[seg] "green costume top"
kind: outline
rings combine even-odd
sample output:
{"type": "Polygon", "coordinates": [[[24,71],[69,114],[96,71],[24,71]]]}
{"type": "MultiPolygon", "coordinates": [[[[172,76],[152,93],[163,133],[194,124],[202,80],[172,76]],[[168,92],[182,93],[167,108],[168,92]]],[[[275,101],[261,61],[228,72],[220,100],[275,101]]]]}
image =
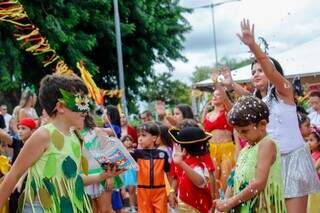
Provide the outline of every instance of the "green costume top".
{"type": "MultiPolygon", "coordinates": [[[[269,213],[282,213],[286,212],[283,194],[284,191],[283,182],[281,171],[281,163],[280,154],[277,146],[277,152],[276,159],[270,169],[268,178],[266,186],[264,190],[251,199],[247,201],[242,203],[229,212],[252,213],[250,212],[269,213]]],[[[234,193],[237,194],[243,190],[255,176],[258,157],[259,147],[261,143],[271,143],[270,137],[266,136],[260,142],[253,146],[246,146],[240,153],[236,165],[234,179],[234,193]]]]}
{"type": "Polygon", "coordinates": [[[48,124],[42,127],[44,127],[50,132],[51,142],[46,150],[41,157],[33,166],[29,168],[27,181],[24,193],[20,198],[19,202],[30,203],[34,212],[35,210],[33,204],[35,202],[39,202],[45,212],[55,213],[84,212],[92,212],[90,202],[84,191],[84,186],[82,178],[78,175],[80,174],[82,157],[81,156],[81,146],[79,141],[75,134],[65,135],[60,132],[53,124],[48,124]]]}

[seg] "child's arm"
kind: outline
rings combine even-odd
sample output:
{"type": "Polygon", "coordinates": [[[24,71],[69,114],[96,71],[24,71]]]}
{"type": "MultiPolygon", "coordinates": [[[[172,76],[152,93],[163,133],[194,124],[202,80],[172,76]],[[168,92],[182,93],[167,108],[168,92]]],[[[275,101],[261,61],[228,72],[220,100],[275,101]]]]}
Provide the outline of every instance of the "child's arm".
{"type": "Polygon", "coordinates": [[[236,94],[240,95],[240,96],[244,95],[248,95],[251,93],[245,89],[239,84],[234,82],[232,77],[230,69],[227,67],[226,67],[221,70],[221,73],[223,76],[224,77],[223,84],[228,90],[234,90],[236,94]]]}
{"type": "Polygon", "coordinates": [[[276,69],[274,65],[260,48],[258,44],[256,42],[254,36],[254,25],[250,26],[249,20],[244,19],[241,23],[241,34],[237,34],[241,41],[250,48],[251,52],[255,55],[255,57],[261,66],[262,70],[267,78],[268,78],[275,87],[277,91],[281,96],[286,97],[286,100],[293,104],[294,103],[294,99],[293,90],[291,83],[282,76],[276,69]]]}
{"type": "Polygon", "coordinates": [[[318,171],[320,168],[320,159],[318,159],[315,163],[316,170],[318,171]]]}
{"type": "Polygon", "coordinates": [[[50,142],[50,136],[48,130],[44,129],[45,128],[41,128],[34,132],[31,136],[27,141],[22,149],[15,162],[11,168],[9,172],[5,177],[3,182],[0,186],[0,210],[4,204],[7,200],[16,184],[20,178],[27,170],[31,166],[40,158],[45,150],[48,146],[50,142]]]}
{"type": "Polygon", "coordinates": [[[8,145],[12,145],[13,141],[9,134],[8,134],[2,129],[0,129],[0,141],[1,141],[8,145]]]}
{"type": "Polygon", "coordinates": [[[219,72],[215,71],[213,71],[212,74],[211,78],[212,78],[213,83],[216,90],[220,91],[220,92],[223,96],[224,100],[224,104],[227,111],[229,111],[232,107],[232,103],[225,91],[224,87],[218,82],[218,80],[219,72]]]}
{"type": "Polygon", "coordinates": [[[174,150],[173,159],[174,163],[185,171],[187,175],[192,182],[192,183],[198,187],[202,187],[207,181],[205,177],[201,175],[192,168],[187,164],[183,161],[183,157],[186,153],[186,151],[184,150],[182,151],[180,146],[176,144],[174,146],[174,150]]]}
{"type": "Polygon", "coordinates": [[[116,167],[111,167],[108,169],[103,173],[95,175],[81,175],[83,182],[85,186],[101,182],[105,180],[113,177],[116,176],[125,171],[124,169],[119,170],[118,171],[116,167]]]}
{"type": "Polygon", "coordinates": [[[262,191],[263,191],[266,185],[268,178],[270,169],[276,159],[276,145],[270,141],[265,142],[261,143],[259,148],[258,155],[256,174],[254,178],[250,182],[248,186],[236,195],[227,200],[220,201],[216,201],[217,205],[216,206],[219,211],[226,211],[240,204],[238,202],[244,202],[254,197],[262,191]]]}

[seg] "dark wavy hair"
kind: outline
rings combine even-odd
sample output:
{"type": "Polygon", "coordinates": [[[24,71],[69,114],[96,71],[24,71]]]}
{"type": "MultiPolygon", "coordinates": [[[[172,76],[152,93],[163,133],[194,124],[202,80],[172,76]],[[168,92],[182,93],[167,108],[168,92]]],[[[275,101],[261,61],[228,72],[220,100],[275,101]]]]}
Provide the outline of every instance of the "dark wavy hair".
{"type": "Polygon", "coordinates": [[[229,121],[232,125],[242,127],[247,126],[253,123],[256,124],[260,122],[261,120],[265,120],[269,123],[269,110],[266,104],[260,99],[256,97],[252,96],[243,96],[238,99],[238,100],[234,105],[228,114],[228,117],[229,121]]]}
{"type": "MultiPolygon", "coordinates": [[[[284,73],[282,68],[280,64],[277,60],[273,58],[268,56],[268,57],[272,63],[273,63],[275,67],[277,72],[279,72],[283,77],[284,75],[284,73]]],[[[276,87],[275,89],[274,85],[270,85],[271,87],[271,97],[269,98],[274,98],[278,101],[276,94],[276,87]]],[[[260,91],[256,89],[254,93],[255,96],[261,99],[262,99],[262,96],[260,91]]],[[[254,60],[251,64],[251,71],[253,67],[253,66],[258,63],[259,63],[255,58],[254,60]]]]}
{"type": "Polygon", "coordinates": [[[186,104],[179,104],[175,107],[178,109],[182,112],[182,115],[184,119],[194,119],[194,114],[190,105],[186,104]]]}
{"type": "Polygon", "coordinates": [[[120,114],[117,108],[118,107],[116,107],[112,105],[107,105],[106,108],[108,114],[110,118],[110,123],[114,125],[116,125],[120,127],[121,126],[120,119],[120,114]]]}

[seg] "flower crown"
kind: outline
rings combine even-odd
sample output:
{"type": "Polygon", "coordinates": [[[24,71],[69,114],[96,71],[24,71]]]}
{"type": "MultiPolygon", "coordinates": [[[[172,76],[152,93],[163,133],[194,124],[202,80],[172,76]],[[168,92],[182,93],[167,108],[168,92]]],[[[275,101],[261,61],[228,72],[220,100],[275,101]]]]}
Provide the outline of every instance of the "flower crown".
{"type": "Polygon", "coordinates": [[[68,91],[61,89],[60,88],[60,92],[63,98],[57,99],[62,103],[68,108],[73,111],[78,112],[87,112],[93,109],[94,109],[94,104],[90,98],[89,99],[88,95],[84,95],[79,93],[78,94],[74,94],[68,91]]]}

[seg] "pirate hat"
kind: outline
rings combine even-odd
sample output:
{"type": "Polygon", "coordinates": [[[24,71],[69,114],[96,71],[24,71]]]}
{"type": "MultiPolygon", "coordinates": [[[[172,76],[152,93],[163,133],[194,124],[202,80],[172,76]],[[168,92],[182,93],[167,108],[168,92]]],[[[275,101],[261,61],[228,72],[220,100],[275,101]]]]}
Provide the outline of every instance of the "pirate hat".
{"type": "Polygon", "coordinates": [[[212,136],[208,133],[204,132],[201,128],[197,127],[188,127],[181,129],[173,128],[169,129],[169,133],[175,142],[181,144],[191,144],[203,142],[208,141],[212,136]]]}

